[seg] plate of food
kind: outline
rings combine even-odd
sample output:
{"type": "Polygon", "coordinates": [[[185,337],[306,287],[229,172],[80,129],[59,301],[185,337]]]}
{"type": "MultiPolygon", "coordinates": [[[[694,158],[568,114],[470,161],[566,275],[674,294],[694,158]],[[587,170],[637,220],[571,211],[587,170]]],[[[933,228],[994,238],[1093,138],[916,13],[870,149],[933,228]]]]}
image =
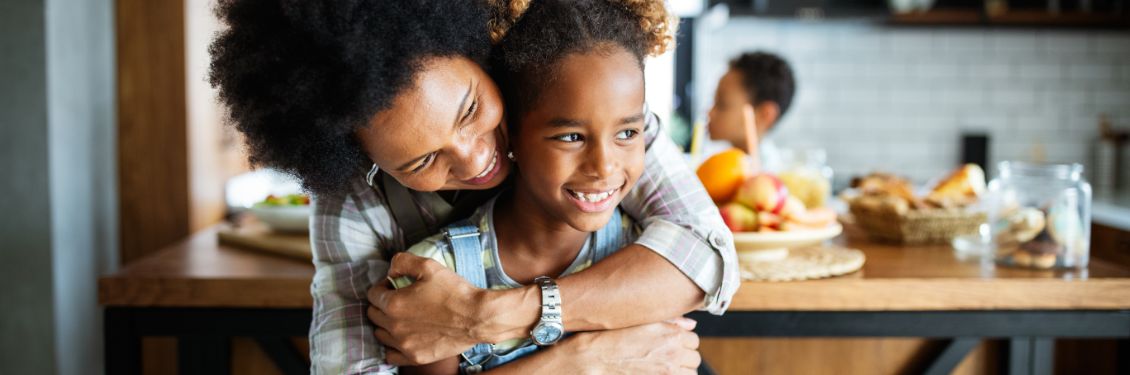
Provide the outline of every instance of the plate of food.
{"type": "Polygon", "coordinates": [[[270,195],[262,201],[251,206],[250,211],[255,217],[275,231],[282,232],[307,232],[312,209],[309,196],[302,194],[289,194],[280,196],[270,195]]]}
{"type": "Polygon", "coordinates": [[[784,259],[790,254],[788,249],[815,245],[839,235],[843,229],[837,220],[836,212],[826,207],[808,208],[799,198],[790,194],[789,186],[775,175],[768,173],[757,173],[747,178],[737,162],[732,171],[719,172],[726,169],[709,160],[697,171],[712,198],[719,207],[722,218],[734,235],[734,243],[740,259],[744,261],[771,261],[784,259]]]}

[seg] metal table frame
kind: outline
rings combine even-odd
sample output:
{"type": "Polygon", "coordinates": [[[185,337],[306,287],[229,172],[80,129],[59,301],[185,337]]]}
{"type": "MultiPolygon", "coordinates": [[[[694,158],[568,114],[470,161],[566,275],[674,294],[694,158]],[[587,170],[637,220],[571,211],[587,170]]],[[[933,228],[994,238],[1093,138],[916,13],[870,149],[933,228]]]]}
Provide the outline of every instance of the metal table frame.
{"type": "MultiPolygon", "coordinates": [[[[1007,369],[1008,374],[1052,374],[1055,338],[1119,338],[1119,371],[1127,374],[1130,348],[1125,339],[1130,337],[1130,310],[1114,311],[1067,311],[893,311],[871,312],[729,312],[720,317],[698,312],[687,315],[699,322],[696,331],[703,337],[915,337],[945,339],[946,344],[928,365],[916,372],[927,374],[949,374],[983,339],[1008,338],[1007,369]]],[[[105,348],[106,370],[107,374],[141,374],[141,338],[147,336],[173,336],[178,338],[178,366],[182,375],[201,374],[230,374],[230,337],[253,337],[284,374],[306,374],[310,366],[289,339],[307,335],[311,318],[311,309],[176,308],[111,307],[105,309],[105,348]]],[[[713,373],[707,365],[699,373],[713,373]]]]}

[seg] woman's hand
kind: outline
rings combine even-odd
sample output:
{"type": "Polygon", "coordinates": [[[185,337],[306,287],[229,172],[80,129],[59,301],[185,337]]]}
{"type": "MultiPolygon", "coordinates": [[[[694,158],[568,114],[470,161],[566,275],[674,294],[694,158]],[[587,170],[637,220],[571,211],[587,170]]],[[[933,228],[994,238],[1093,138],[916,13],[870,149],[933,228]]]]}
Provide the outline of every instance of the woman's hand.
{"type": "Polygon", "coordinates": [[[699,345],[699,336],[692,331],[695,325],[695,321],[685,318],[678,318],[674,320],[615,330],[583,333],[570,337],[573,341],[575,363],[586,367],[577,373],[621,374],[696,374],[702,358],[697,350],[699,345]]]}
{"type": "Polygon", "coordinates": [[[677,318],[669,321],[613,330],[578,333],[565,339],[557,345],[540,350],[534,354],[492,370],[491,374],[559,373],[576,374],[695,374],[702,360],[698,352],[699,337],[692,331],[696,322],[686,318],[677,318]]]}
{"type": "MultiPolygon", "coordinates": [[[[386,359],[389,363],[399,365],[422,365],[458,355],[477,343],[498,341],[495,333],[504,329],[490,326],[492,321],[535,321],[537,316],[521,317],[484,311],[491,306],[492,297],[502,293],[476,288],[454,272],[433,260],[406,253],[398,253],[392,260],[388,276],[394,278],[405,276],[412,278],[414,282],[405,288],[394,290],[384,283],[377,283],[368,291],[367,296],[371,305],[367,312],[369,319],[377,326],[374,333],[377,339],[386,346],[386,359]]],[[[521,289],[506,292],[513,293],[526,293],[521,289]]]]}

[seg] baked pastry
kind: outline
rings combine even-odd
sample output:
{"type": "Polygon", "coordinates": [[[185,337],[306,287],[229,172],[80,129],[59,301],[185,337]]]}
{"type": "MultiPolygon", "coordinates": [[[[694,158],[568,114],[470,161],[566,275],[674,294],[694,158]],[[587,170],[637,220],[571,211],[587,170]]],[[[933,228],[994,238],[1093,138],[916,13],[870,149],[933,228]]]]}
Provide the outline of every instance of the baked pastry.
{"type": "Polygon", "coordinates": [[[975,164],[965,164],[939,183],[925,198],[928,203],[941,207],[948,207],[963,206],[975,201],[986,191],[986,185],[984,171],[975,164]]]}

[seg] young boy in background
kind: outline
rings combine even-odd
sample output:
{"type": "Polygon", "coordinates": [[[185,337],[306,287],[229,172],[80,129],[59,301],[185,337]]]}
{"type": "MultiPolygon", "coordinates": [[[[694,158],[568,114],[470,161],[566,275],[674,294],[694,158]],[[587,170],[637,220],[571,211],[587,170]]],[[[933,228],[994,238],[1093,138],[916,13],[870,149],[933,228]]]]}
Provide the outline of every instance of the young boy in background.
{"type": "Polygon", "coordinates": [[[745,150],[759,156],[761,168],[770,170],[779,165],[776,147],[764,137],[789,110],[795,90],[795,82],[792,70],[787,62],[774,54],[763,52],[743,53],[729,62],[729,70],[718,82],[714,103],[708,115],[708,130],[713,144],[709,146],[708,154],[733,147],[745,150]]]}

